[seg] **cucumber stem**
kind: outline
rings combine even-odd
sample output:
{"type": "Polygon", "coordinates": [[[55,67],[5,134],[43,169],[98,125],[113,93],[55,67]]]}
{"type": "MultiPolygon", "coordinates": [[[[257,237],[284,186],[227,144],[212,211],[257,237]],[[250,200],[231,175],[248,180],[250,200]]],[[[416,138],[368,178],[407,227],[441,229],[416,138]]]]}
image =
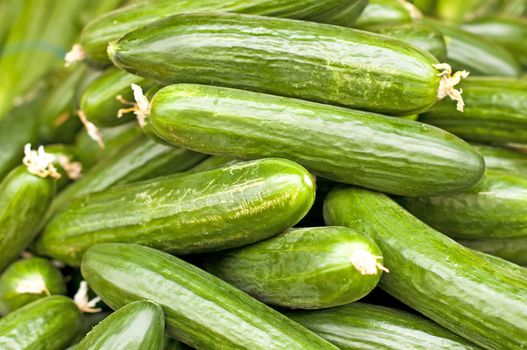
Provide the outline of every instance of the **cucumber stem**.
{"type": "Polygon", "coordinates": [[[69,179],[74,180],[75,180],[79,179],[82,175],[82,164],[79,162],[72,162],[70,158],[64,155],[57,156],[57,160],[60,165],[64,170],[69,179]]]}
{"type": "Polygon", "coordinates": [[[80,281],[80,285],[78,290],[74,296],[73,300],[78,307],[81,312],[88,313],[97,313],[103,310],[95,307],[97,303],[101,300],[100,297],[96,297],[88,301],[88,285],[86,281],[80,281]]]}
{"type": "Polygon", "coordinates": [[[88,134],[91,139],[97,142],[100,148],[103,149],[105,148],[103,140],[102,135],[96,126],[87,119],[86,116],[82,110],[78,110],[77,114],[88,134]]]}
{"type": "Polygon", "coordinates": [[[24,153],[25,155],[22,161],[25,166],[26,166],[29,173],[39,176],[44,178],[49,176],[54,179],[59,179],[61,176],[56,169],[53,164],[55,158],[53,155],[46,153],[43,146],[39,146],[38,150],[31,150],[31,144],[27,143],[24,147],[24,153]]]}
{"type": "Polygon", "coordinates": [[[132,107],[128,108],[119,109],[117,115],[120,119],[125,113],[133,112],[136,116],[138,123],[142,129],[146,124],[145,120],[149,116],[150,112],[150,104],[148,100],[144,94],[142,89],[139,85],[135,84],[130,84],[134,95],[135,103],[131,103],[120,96],[120,95],[116,97],[118,101],[124,104],[133,105],[132,107]]]}
{"type": "Polygon", "coordinates": [[[457,90],[455,87],[461,80],[462,78],[466,78],[469,76],[469,72],[465,70],[456,72],[452,76],[452,69],[450,65],[446,63],[440,63],[431,65],[436,69],[441,71],[437,76],[441,77],[440,83],[438,91],[438,99],[440,100],[448,96],[453,100],[457,102],[456,109],[462,113],[465,105],[462,96],[462,89],[457,90]]]}
{"type": "Polygon", "coordinates": [[[85,60],[86,56],[85,52],[80,44],[74,44],[72,48],[69,52],[66,53],[65,58],[65,67],[68,67],[77,62],[79,62],[85,60]]]}
{"type": "Polygon", "coordinates": [[[389,272],[389,270],[380,263],[379,264],[378,259],[382,259],[382,257],[374,255],[368,251],[364,250],[357,250],[352,253],[351,261],[355,268],[363,275],[370,275],[377,274],[378,270],[381,270],[385,272],[389,272]]]}

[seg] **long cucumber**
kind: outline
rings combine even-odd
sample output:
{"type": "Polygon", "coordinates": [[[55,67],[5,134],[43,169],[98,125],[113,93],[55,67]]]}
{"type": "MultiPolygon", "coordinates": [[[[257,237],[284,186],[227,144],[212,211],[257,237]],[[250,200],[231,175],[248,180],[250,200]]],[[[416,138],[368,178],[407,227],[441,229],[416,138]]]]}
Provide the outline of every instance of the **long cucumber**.
{"type": "MultiPolygon", "coordinates": [[[[522,238],[488,239],[464,240],[459,240],[459,243],[476,250],[497,256],[504,259],[519,265],[527,267],[527,237],[520,237],[522,238]]],[[[525,269],[525,273],[527,274],[527,269],[525,269]]]]}
{"type": "Polygon", "coordinates": [[[484,157],[485,163],[487,168],[517,174],[523,176],[527,176],[527,155],[512,149],[496,146],[480,144],[475,144],[473,145],[484,157]]]}

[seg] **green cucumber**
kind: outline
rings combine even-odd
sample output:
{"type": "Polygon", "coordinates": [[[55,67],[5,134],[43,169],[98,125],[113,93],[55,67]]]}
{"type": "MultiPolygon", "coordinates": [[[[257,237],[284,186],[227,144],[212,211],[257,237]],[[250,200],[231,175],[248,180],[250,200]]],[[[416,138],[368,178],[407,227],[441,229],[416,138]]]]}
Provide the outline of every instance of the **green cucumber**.
{"type": "Polygon", "coordinates": [[[457,0],[436,0],[436,10],[435,15],[443,20],[455,22],[459,22],[476,18],[489,12],[495,10],[496,4],[500,2],[495,0],[465,0],[461,1],[457,0]]]}
{"type": "Polygon", "coordinates": [[[324,1],[310,0],[234,0],[227,2],[220,0],[203,0],[199,1],[189,0],[178,1],[168,0],[157,0],[153,1],[143,1],[111,12],[92,21],[83,29],[80,39],[80,43],[88,60],[98,65],[111,63],[106,53],[106,49],[109,42],[116,40],[128,33],[141,27],[173,15],[191,12],[204,12],[211,11],[234,12],[278,17],[303,18],[317,15],[345,5],[354,3],[358,0],[330,0],[324,1]]]}
{"type": "Polygon", "coordinates": [[[342,4],[342,6],[331,9],[323,13],[318,14],[314,16],[309,17],[308,20],[317,22],[343,26],[353,26],[364,10],[368,3],[368,0],[354,0],[342,4]]]}
{"type": "Polygon", "coordinates": [[[177,174],[145,182],[116,187],[80,198],[53,217],[36,243],[36,252],[56,258],[74,266],[79,264],[84,251],[95,243],[106,242],[137,243],[178,254],[184,254],[222,250],[256,242],[282,232],[297,223],[307,213],[313,202],[315,193],[313,178],[304,168],[290,161],[278,159],[263,159],[223,167],[199,173],[177,174]]]}
{"type": "Polygon", "coordinates": [[[227,88],[182,84],[164,87],[153,97],[147,123],[154,133],[167,142],[200,152],[242,158],[281,157],[293,160],[329,179],[358,185],[391,193],[415,196],[422,194],[455,192],[470,187],[480,180],[484,170],[483,158],[472,147],[450,134],[436,128],[431,128],[417,122],[305,101],[227,88]]]}
{"type": "Polygon", "coordinates": [[[345,227],[313,227],[288,230],[282,234],[252,245],[216,254],[206,260],[205,269],[263,302],[289,308],[316,309],[331,307],[350,303],[364,297],[377,285],[382,273],[382,253],[374,242],[368,237],[345,227]]]}
{"type": "Polygon", "coordinates": [[[527,143],[527,81],[518,79],[473,77],[461,82],[460,87],[463,91],[463,96],[466,106],[463,113],[458,112],[446,103],[440,102],[431,110],[420,116],[420,121],[434,125],[453,133],[465,139],[478,142],[486,142],[498,144],[515,143],[527,143]]]}
{"type": "Polygon", "coordinates": [[[150,301],[145,301],[141,300],[126,305],[119,309],[103,320],[89,332],[75,348],[75,350],[108,350],[112,349],[135,350],[161,350],[164,343],[164,331],[165,323],[163,311],[159,305],[150,301]]]}
{"type": "Polygon", "coordinates": [[[228,157],[218,156],[212,156],[207,158],[190,169],[188,171],[196,172],[214,169],[227,165],[235,164],[240,162],[239,160],[228,157]]]}
{"type": "Polygon", "coordinates": [[[516,350],[527,348],[527,303],[527,279],[503,270],[500,264],[493,263],[424,224],[407,212],[394,201],[383,194],[357,188],[347,188],[333,190],[325,200],[324,214],[327,224],[347,226],[370,235],[382,250],[385,264],[390,268],[390,273],[382,275],[379,285],[382,289],[414,309],[461,336],[487,349],[505,349],[516,350]]]}
{"type": "Polygon", "coordinates": [[[524,68],[527,68],[527,19],[523,18],[499,17],[485,17],[462,25],[463,29],[469,32],[492,39],[494,41],[500,44],[511,52],[520,62],[524,68]]]}
{"type": "Polygon", "coordinates": [[[108,55],[117,66],[130,72],[165,84],[178,83],[193,83],[231,87],[309,100],[396,115],[407,115],[426,110],[437,102],[440,83],[439,71],[432,66],[439,62],[431,55],[403,42],[388,37],[349,28],[309,22],[247,15],[220,13],[200,13],[174,16],[133,31],[108,46],[108,55]],[[312,44],[316,36],[317,45],[312,44]]]}
{"type": "MultiPolygon", "coordinates": [[[[447,57],[446,61],[456,70],[468,70],[472,75],[517,77],[521,75],[521,68],[516,58],[503,47],[487,38],[435,20],[427,19],[422,21],[426,24],[435,28],[443,34],[446,43],[447,51],[447,57]]],[[[467,101],[467,106],[470,105],[467,101]]]]}
{"type": "Polygon", "coordinates": [[[527,176],[527,155],[511,149],[495,146],[479,144],[474,144],[474,146],[484,157],[487,169],[492,169],[517,174],[523,176],[527,176]]]}
{"type": "Polygon", "coordinates": [[[80,324],[81,314],[76,304],[69,298],[62,296],[49,296],[30,303],[0,319],[0,348],[4,350],[61,350],[67,347],[73,339],[80,328],[80,324]]]}
{"type": "Polygon", "coordinates": [[[409,23],[414,19],[415,15],[411,13],[406,5],[410,4],[405,1],[391,0],[369,0],[367,5],[356,22],[354,26],[358,28],[371,30],[376,27],[397,25],[409,23]]]}
{"type": "Polygon", "coordinates": [[[118,308],[133,301],[144,299],[151,300],[161,305],[165,312],[168,335],[198,349],[232,349],[269,350],[298,349],[307,350],[338,349],[329,343],[276,311],[259,302],[238,289],[196,267],[173,256],[147,247],[131,244],[110,244],[96,244],[85,253],[81,266],[82,274],[96,293],[112,308],[118,308]]]}
{"type": "Polygon", "coordinates": [[[347,305],[324,310],[291,312],[286,315],[335,345],[342,350],[411,350],[477,350],[481,348],[464,339],[425,318],[396,309],[363,303],[353,303],[347,305]]]}
{"type": "Polygon", "coordinates": [[[47,295],[53,295],[66,294],[66,287],[64,279],[61,273],[54,267],[50,261],[42,258],[31,257],[31,258],[19,260],[11,264],[3,273],[0,277],[0,314],[4,315],[13,311],[33,301],[44,297],[47,295]]]}
{"type": "MultiPolygon", "coordinates": [[[[494,264],[495,268],[499,268],[506,273],[513,273],[522,278],[527,278],[527,268],[511,261],[506,260],[503,258],[487,253],[473,249],[471,249],[472,251],[486,260],[494,264]]],[[[458,243],[463,243],[468,241],[458,241],[458,243]]],[[[469,243],[464,246],[467,246],[471,243],[469,243]]]]}
{"type": "Polygon", "coordinates": [[[0,272],[32,242],[37,232],[39,226],[54,195],[55,189],[55,185],[53,180],[49,178],[45,178],[29,173],[25,165],[21,165],[10,172],[0,183],[0,247],[2,247],[0,254],[0,272]]]}
{"type": "MultiPolygon", "coordinates": [[[[486,253],[491,254],[519,265],[527,267],[527,237],[522,237],[520,238],[489,239],[467,240],[459,240],[459,243],[470,248],[486,253]]],[[[527,274],[527,269],[524,270],[527,274]]]]}
{"type": "Polygon", "coordinates": [[[424,14],[428,16],[433,16],[434,12],[435,13],[437,0],[413,0],[412,3],[424,14]]]}
{"type": "Polygon", "coordinates": [[[82,176],[82,164],[78,162],[71,146],[62,144],[52,144],[50,145],[46,145],[46,153],[53,155],[55,159],[53,163],[58,172],[61,176],[56,182],[56,186],[57,192],[61,190],[73,180],[76,180],[82,176]]]}

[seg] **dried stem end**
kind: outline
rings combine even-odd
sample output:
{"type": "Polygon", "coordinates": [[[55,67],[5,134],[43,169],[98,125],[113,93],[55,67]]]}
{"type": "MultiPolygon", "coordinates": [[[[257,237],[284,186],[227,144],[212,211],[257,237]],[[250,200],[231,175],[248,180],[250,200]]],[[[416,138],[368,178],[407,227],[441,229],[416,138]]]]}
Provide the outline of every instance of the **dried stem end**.
{"type": "Polygon", "coordinates": [[[124,114],[132,112],[135,114],[140,127],[144,128],[146,119],[150,113],[150,104],[147,98],[143,93],[142,89],[139,85],[135,84],[130,84],[134,95],[135,103],[127,101],[120,95],[116,97],[117,100],[126,105],[130,105],[133,107],[119,109],[116,117],[121,118],[124,114]]]}
{"type": "Polygon", "coordinates": [[[99,297],[93,298],[95,299],[88,300],[88,285],[86,281],[81,281],[80,284],[79,289],[74,296],[74,301],[77,306],[81,312],[88,313],[96,313],[101,311],[103,309],[95,307],[97,303],[101,300],[99,297]]]}
{"type": "Polygon", "coordinates": [[[99,147],[104,150],[104,144],[102,135],[97,127],[86,118],[86,116],[83,111],[79,110],[77,114],[90,138],[98,143],[99,147]]]}
{"type": "Polygon", "coordinates": [[[80,44],[74,44],[72,48],[69,52],[66,53],[65,58],[65,67],[68,67],[77,62],[78,62],[82,61],[86,59],[86,55],[85,52],[80,44]]]}
{"type": "Polygon", "coordinates": [[[389,272],[389,270],[381,264],[378,260],[382,259],[382,257],[373,255],[369,251],[363,250],[357,250],[353,252],[351,257],[351,261],[354,267],[363,275],[372,275],[377,274],[380,269],[385,272],[389,272]]]}
{"type": "Polygon", "coordinates": [[[22,162],[26,166],[29,173],[39,176],[44,178],[49,176],[54,179],[59,179],[61,176],[53,164],[55,158],[53,155],[46,153],[43,146],[39,146],[38,150],[31,150],[31,144],[27,143],[24,148],[24,153],[25,155],[22,162]]]}
{"type": "Polygon", "coordinates": [[[436,75],[441,77],[437,98],[438,97],[439,101],[447,96],[451,98],[452,100],[457,101],[456,109],[462,113],[465,105],[462,96],[462,89],[457,90],[455,87],[461,80],[462,78],[466,78],[469,76],[469,72],[464,70],[456,72],[452,76],[452,69],[450,65],[445,63],[431,65],[436,69],[442,71],[436,75]]]}

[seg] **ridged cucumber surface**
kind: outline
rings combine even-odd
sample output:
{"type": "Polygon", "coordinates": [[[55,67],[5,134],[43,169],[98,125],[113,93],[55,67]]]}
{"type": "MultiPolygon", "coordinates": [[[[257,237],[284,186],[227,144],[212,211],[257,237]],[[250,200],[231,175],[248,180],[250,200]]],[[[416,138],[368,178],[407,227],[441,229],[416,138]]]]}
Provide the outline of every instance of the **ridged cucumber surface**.
{"type": "Polygon", "coordinates": [[[390,0],[369,0],[367,5],[356,22],[354,26],[358,28],[370,30],[378,27],[389,25],[397,25],[409,23],[413,20],[412,15],[404,5],[406,1],[390,0]]]}
{"type": "Polygon", "coordinates": [[[527,155],[523,153],[507,148],[496,146],[480,144],[476,144],[472,145],[484,156],[485,163],[487,168],[516,174],[523,176],[527,176],[527,155]]]}
{"type": "MultiPolygon", "coordinates": [[[[527,267],[527,237],[522,237],[520,238],[485,239],[471,240],[459,240],[459,243],[463,244],[463,245],[476,250],[502,258],[518,265],[527,267]]],[[[527,274],[527,269],[525,269],[525,273],[527,274]]]]}

